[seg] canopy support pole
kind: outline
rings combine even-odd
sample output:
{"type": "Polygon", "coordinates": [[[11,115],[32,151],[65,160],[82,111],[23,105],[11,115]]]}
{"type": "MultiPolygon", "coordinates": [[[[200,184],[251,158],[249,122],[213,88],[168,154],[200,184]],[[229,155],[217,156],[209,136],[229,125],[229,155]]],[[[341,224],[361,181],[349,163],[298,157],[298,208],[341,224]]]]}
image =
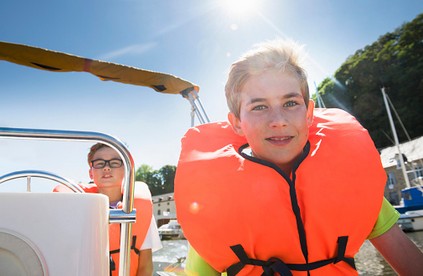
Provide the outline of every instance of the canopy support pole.
{"type": "Polygon", "coordinates": [[[199,98],[198,93],[196,90],[192,88],[188,90],[188,89],[181,92],[181,95],[189,101],[191,105],[191,127],[195,126],[194,125],[194,115],[196,115],[200,123],[200,124],[204,124],[210,122],[210,121],[202,104],[199,98]]]}

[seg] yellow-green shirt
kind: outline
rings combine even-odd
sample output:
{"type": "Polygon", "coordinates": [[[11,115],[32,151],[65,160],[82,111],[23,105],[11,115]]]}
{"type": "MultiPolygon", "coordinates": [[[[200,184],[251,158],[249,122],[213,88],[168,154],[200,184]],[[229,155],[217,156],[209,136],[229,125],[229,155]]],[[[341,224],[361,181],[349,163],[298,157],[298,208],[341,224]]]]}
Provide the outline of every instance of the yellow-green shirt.
{"type": "Polygon", "coordinates": [[[400,216],[399,212],[385,199],[387,198],[383,198],[381,209],[374,227],[367,239],[371,239],[379,236],[386,232],[388,230],[396,223],[400,216]]]}

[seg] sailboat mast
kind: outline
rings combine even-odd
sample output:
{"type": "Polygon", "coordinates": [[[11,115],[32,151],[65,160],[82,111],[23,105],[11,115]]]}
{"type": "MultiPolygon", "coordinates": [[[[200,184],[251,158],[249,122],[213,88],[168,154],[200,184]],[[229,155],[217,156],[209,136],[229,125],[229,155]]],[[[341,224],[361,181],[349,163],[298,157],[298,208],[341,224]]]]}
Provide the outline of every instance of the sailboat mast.
{"type": "Polygon", "coordinates": [[[326,108],[326,107],[321,96],[320,96],[318,88],[316,84],[316,82],[314,82],[315,87],[316,91],[316,97],[317,103],[317,107],[322,108],[326,108]]]}
{"type": "Polygon", "coordinates": [[[391,128],[393,133],[395,144],[398,150],[399,158],[404,178],[406,183],[406,187],[410,189],[410,184],[406,170],[403,156],[400,149],[399,142],[395,127],[391,113],[388,103],[386,94],[384,86],[383,88],[382,86],[381,90],[383,97],[388,116],[391,128]]]}

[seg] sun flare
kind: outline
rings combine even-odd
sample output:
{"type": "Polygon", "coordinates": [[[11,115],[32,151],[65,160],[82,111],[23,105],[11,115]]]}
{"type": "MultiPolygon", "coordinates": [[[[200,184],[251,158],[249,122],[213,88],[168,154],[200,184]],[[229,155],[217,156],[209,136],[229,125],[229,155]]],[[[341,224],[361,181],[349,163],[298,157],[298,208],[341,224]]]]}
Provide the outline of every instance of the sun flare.
{"type": "Polygon", "coordinates": [[[258,8],[259,0],[220,0],[220,4],[225,11],[230,14],[238,16],[246,16],[250,14],[256,10],[258,8]]]}

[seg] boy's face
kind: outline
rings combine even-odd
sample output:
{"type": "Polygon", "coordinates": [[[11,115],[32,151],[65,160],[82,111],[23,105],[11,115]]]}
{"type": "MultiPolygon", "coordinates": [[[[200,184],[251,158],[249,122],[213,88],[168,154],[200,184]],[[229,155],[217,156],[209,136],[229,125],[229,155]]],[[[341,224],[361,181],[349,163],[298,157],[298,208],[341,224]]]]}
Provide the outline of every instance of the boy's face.
{"type": "Polygon", "coordinates": [[[314,103],[311,100],[307,109],[300,87],[300,81],[289,72],[267,71],[259,75],[252,76],[247,80],[243,88],[239,93],[241,98],[240,105],[240,118],[236,118],[233,113],[229,113],[228,117],[236,133],[240,135],[245,136],[255,156],[261,159],[274,163],[287,173],[290,173],[294,161],[301,153],[308,139],[308,129],[311,124],[313,116],[314,103]]]}
{"type": "MultiPolygon", "coordinates": [[[[124,178],[125,170],[123,165],[118,168],[111,168],[109,162],[102,168],[97,168],[90,167],[89,173],[90,177],[99,188],[100,190],[105,188],[120,187],[124,178]]],[[[107,147],[103,147],[96,151],[94,155],[92,160],[98,160],[100,159],[108,161],[113,159],[117,159],[121,160],[120,156],[114,149],[107,147]]]]}

